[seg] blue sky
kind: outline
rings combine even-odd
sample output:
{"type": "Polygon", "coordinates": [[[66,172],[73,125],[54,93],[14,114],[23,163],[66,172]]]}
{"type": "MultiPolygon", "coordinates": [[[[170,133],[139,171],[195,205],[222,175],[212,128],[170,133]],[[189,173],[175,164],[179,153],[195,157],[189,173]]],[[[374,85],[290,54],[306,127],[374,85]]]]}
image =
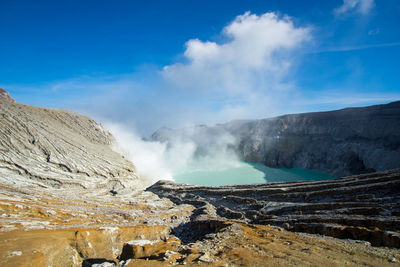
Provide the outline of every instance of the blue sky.
{"type": "Polygon", "coordinates": [[[94,117],[99,120],[122,123],[144,135],[162,126],[178,127],[195,123],[215,123],[238,119],[264,118],[286,113],[326,110],[352,106],[359,106],[400,100],[399,66],[400,52],[400,7],[398,0],[262,1],[97,1],[34,1],[0,0],[0,87],[6,89],[21,103],[50,107],[71,109],[94,117]]]}

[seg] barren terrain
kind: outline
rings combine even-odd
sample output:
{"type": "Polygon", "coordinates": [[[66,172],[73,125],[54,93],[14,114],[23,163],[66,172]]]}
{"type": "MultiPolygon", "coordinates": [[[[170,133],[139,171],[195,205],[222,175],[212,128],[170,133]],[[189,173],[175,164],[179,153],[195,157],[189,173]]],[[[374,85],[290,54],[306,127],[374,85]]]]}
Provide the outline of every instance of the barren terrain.
{"type": "Polygon", "coordinates": [[[150,187],[136,175],[135,166],[112,149],[113,138],[102,126],[89,118],[69,111],[32,107],[16,103],[3,89],[0,96],[0,266],[165,266],[169,265],[224,266],[400,266],[399,233],[399,200],[398,195],[399,170],[320,182],[254,185],[213,188],[182,185],[161,181],[150,187]]]}

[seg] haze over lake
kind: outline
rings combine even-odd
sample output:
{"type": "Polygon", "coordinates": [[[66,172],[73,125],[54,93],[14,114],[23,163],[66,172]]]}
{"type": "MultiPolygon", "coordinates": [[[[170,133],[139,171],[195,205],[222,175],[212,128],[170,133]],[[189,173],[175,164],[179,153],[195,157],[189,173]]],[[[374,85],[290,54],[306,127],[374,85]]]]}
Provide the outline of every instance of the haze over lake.
{"type": "Polygon", "coordinates": [[[231,165],[218,168],[209,168],[187,169],[174,176],[174,180],[178,183],[183,183],[197,185],[212,186],[216,186],[240,184],[253,184],[275,182],[311,181],[315,181],[336,178],[328,174],[316,171],[293,168],[294,169],[276,168],[270,168],[260,163],[246,162],[240,162],[233,166],[231,165]]]}

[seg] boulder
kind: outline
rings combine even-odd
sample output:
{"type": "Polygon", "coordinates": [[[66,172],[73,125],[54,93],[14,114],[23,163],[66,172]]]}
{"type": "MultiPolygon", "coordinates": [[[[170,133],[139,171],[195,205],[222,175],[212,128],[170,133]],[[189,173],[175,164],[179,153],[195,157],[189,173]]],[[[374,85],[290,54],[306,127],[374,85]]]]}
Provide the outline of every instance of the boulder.
{"type": "Polygon", "coordinates": [[[124,244],[120,258],[120,260],[137,259],[146,259],[144,258],[156,259],[164,257],[168,252],[177,250],[181,244],[180,240],[176,238],[172,237],[165,241],[161,240],[134,240],[127,242],[124,244]]]}

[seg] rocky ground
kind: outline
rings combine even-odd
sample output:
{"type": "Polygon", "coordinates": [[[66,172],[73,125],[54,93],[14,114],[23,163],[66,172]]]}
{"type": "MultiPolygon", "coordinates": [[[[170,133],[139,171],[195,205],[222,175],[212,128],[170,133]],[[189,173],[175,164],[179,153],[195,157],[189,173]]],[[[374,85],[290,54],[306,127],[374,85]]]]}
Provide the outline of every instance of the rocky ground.
{"type": "Polygon", "coordinates": [[[360,175],[331,180],[306,182],[269,183],[269,184],[211,187],[177,184],[167,181],[160,181],[151,186],[148,190],[157,194],[161,197],[165,197],[177,204],[187,204],[194,205],[199,210],[213,210],[209,213],[229,219],[234,219],[253,224],[270,225],[280,226],[291,231],[321,234],[341,238],[347,238],[366,241],[375,246],[383,246],[400,248],[400,197],[398,193],[400,189],[400,169],[390,171],[360,175]]]}
{"type": "Polygon", "coordinates": [[[399,266],[400,250],[395,248],[375,247],[366,241],[342,240],[316,235],[294,233],[277,226],[251,224],[238,220],[231,220],[214,214],[212,206],[199,208],[192,205],[183,204],[177,205],[165,198],[158,198],[155,194],[145,191],[135,196],[111,196],[98,192],[79,198],[72,197],[66,192],[49,192],[31,190],[27,191],[9,187],[2,187],[0,195],[1,218],[0,223],[0,266],[170,266],[174,265],[203,266],[320,266],[326,264],[330,266],[399,266]]]}
{"type": "Polygon", "coordinates": [[[39,108],[18,104],[4,90],[0,90],[0,266],[167,266],[171,265],[206,266],[360,266],[399,266],[400,252],[396,244],[398,232],[398,201],[394,193],[398,190],[398,171],[317,183],[301,183],[215,188],[194,187],[164,182],[160,182],[150,187],[136,175],[135,167],[112,149],[112,136],[99,124],[88,118],[69,111],[39,108]],[[355,214],[363,214],[365,220],[331,221],[318,223],[369,230],[373,233],[388,233],[395,243],[375,243],[360,236],[351,236],[354,240],[333,238],[314,234],[298,233],[293,231],[321,232],[297,227],[309,224],[307,214],[322,213],[320,218],[329,217],[329,210],[334,210],[331,217],[337,217],[355,214]],[[353,198],[334,202],[335,196],[353,198]]]}

